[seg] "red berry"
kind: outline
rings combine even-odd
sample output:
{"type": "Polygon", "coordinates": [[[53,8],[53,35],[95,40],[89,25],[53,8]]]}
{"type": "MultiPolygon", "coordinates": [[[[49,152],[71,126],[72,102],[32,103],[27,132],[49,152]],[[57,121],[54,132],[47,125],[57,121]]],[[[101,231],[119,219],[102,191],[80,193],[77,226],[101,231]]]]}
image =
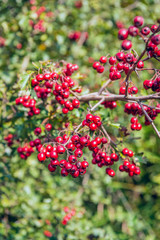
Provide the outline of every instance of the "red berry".
{"type": "Polygon", "coordinates": [[[57,153],[59,154],[63,154],[65,151],[65,149],[62,145],[58,145],[57,148],[57,153]]]}
{"type": "Polygon", "coordinates": [[[93,115],[91,114],[87,114],[86,117],[86,121],[89,123],[93,121],[93,115]]]}
{"type": "Polygon", "coordinates": [[[139,29],[138,28],[134,26],[130,26],[128,29],[128,34],[132,36],[137,36],[139,32],[139,29]]]}
{"type": "Polygon", "coordinates": [[[134,173],[135,175],[139,175],[140,173],[140,168],[139,167],[135,167],[134,173]]]}
{"type": "Polygon", "coordinates": [[[100,57],[99,61],[102,63],[106,63],[107,62],[107,58],[105,56],[101,56],[103,57],[100,57]]]}
{"type": "Polygon", "coordinates": [[[126,155],[127,157],[129,150],[126,148],[125,147],[122,151],[123,155],[126,155]]]}
{"type": "Polygon", "coordinates": [[[115,174],[114,170],[110,169],[108,172],[108,174],[110,177],[114,177],[115,175],[115,174]]]}
{"type": "Polygon", "coordinates": [[[45,161],[46,157],[47,156],[43,153],[38,153],[37,157],[39,161],[45,161]]]}
{"type": "Polygon", "coordinates": [[[137,64],[137,68],[143,68],[144,66],[144,62],[140,60],[137,64]]]}
{"type": "Polygon", "coordinates": [[[121,28],[118,32],[118,37],[120,40],[124,40],[127,39],[128,35],[128,30],[124,28],[121,28]]]}
{"type": "Polygon", "coordinates": [[[101,66],[97,67],[97,72],[99,73],[103,73],[105,68],[103,67],[105,66],[101,66]]]}
{"type": "Polygon", "coordinates": [[[130,164],[129,169],[130,171],[134,172],[135,168],[135,165],[134,164],[130,164]]]}
{"type": "Polygon", "coordinates": [[[97,125],[95,123],[91,123],[89,127],[91,131],[95,131],[97,129],[97,125]]]}
{"type": "Polygon", "coordinates": [[[93,68],[96,69],[100,66],[100,62],[94,62],[93,64],[93,68]]]}
{"type": "Polygon", "coordinates": [[[107,143],[109,141],[104,137],[103,136],[101,140],[103,144],[107,143]]]}
{"type": "Polygon", "coordinates": [[[146,26],[147,27],[143,27],[141,30],[141,33],[144,35],[148,35],[150,32],[150,28],[146,26]]]}
{"type": "Polygon", "coordinates": [[[109,59],[109,63],[110,65],[114,65],[117,61],[116,57],[110,57],[109,59]]]}
{"type": "Polygon", "coordinates": [[[80,104],[80,101],[77,99],[73,99],[72,104],[74,108],[78,108],[80,104]]]}
{"type": "Polygon", "coordinates": [[[36,75],[36,77],[37,81],[41,81],[45,78],[43,78],[43,74],[40,74],[36,75]]]}
{"type": "Polygon", "coordinates": [[[142,126],[139,122],[136,127],[136,130],[140,131],[142,128],[142,126]]]}
{"type": "Polygon", "coordinates": [[[54,172],[56,169],[56,167],[52,166],[51,163],[48,165],[48,169],[50,172],[54,172]]]}
{"type": "Polygon", "coordinates": [[[129,50],[132,46],[132,42],[129,40],[124,40],[121,45],[122,49],[127,50],[129,50]]]}
{"type": "Polygon", "coordinates": [[[137,27],[139,27],[143,25],[144,21],[143,17],[141,16],[136,16],[134,19],[134,25],[137,27]]]}
{"type": "Polygon", "coordinates": [[[82,161],[81,166],[82,164],[82,168],[84,168],[84,169],[88,167],[89,165],[87,161],[82,161]]]}
{"type": "Polygon", "coordinates": [[[130,121],[132,124],[137,124],[138,123],[138,119],[136,117],[132,117],[130,121]]]}
{"type": "Polygon", "coordinates": [[[123,167],[126,169],[128,169],[130,165],[130,162],[126,160],[125,160],[123,164],[123,167]]]}
{"type": "Polygon", "coordinates": [[[52,129],[52,125],[48,123],[48,124],[45,125],[45,129],[48,131],[51,131],[52,129]]]}
{"type": "Polygon", "coordinates": [[[128,156],[130,157],[134,157],[132,156],[134,155],[132,150],[129,150],[128,152],[128,156]]]}
{"type": "Polygon", "coordinates": [[[83,154],[82,150],[77,148],[74,153],[76,157],[80,158],[83,154]]]}

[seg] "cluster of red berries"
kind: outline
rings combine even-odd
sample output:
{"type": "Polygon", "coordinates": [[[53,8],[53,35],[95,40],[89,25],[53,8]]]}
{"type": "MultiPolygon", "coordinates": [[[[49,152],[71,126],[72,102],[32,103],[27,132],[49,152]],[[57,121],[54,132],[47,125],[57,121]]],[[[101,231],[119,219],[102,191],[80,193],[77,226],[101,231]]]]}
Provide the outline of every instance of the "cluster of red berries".
{"type": "Polygon", "coordinates": [[[44,14],[45,12],[45,17],[53,17],[53,12],[46,12],[46,10],[45,6],[42,6],[39,8],[31,3],[34,6],[31,6],[31,11],[34,12],[34,16],[36,16],[36,20],[35,17],[32,21],[32,19],[29,20],[29,24],[35,31],[35,32],[39,33],[37,32],[45,32],[46,30],[45,23],[43,19],[41,19],[41,14],[44,14]]]}
{"type": "Polygon", "coordinates": [[[94,69],[99,73],[103,73],[105,68],[104,69],[104,65],[107,61],[107,57],[105,56],[101,56],[99,60],[100,61],[95,61],[92,66],[93,66],[94,69]]]}
{"type": "Polygon", "coordinates": [[[70,94],[70,89],[74,88],[73,92],[74,91],[78,92],[79,94],[81,91],[81,89],[77,87],[77,89],[75,89],[75,83],[70,77],[73,73],[75,71],[79,68],[77,64],[74,64],[68,63],[65,69],[63,69],[62,75],[58,74],[55,72],[48,72],[44,74],[39,74],[35,76],[37,77],[31,80],[31,84],[34,89],[36,93],[38,98],[44,99],[52,92],[55,97],[55,99],[59,104],[63,106],[62,112],[67,115],[68,111],[72,111],[75,108],[79,108],[80,103],[78,99],[73,99],[72,101],[66,100],[69,98],[70,94]],[[52,91],[52,90],[54,86],[54,90],[52,91]]]}
{"type": "Polygon", "coordinates": [[[131,130],[135,131],[134,130],[140,131],[142,128],[142,126],[139,122],[138,124],[138,119],[136,117],[132,117],[130,121],[131,123],[131,130]]]}
{"type": "MultiPolygon", "coordinates": [[[[148,35],[152,32],[153,33],[157,30],[158,26],[156,25],[152,25],[151,27],[147,26],[144,27],[140,29],[139,28],[143,25],[144,21],[143,17],[139,16],[136,16],[134,19],[134,26],[130,26],[128,29],[124,28],[121,28],[118,33],[118,38],[121,40],[123,40],[121,47],[125,50],[129,50],[132,46],[132,44],[130,40],[127,40],[128,36],[134,37],[138,35],[139,35],[144,38],[144,37],[148,35]]],[[[148,44],[147,50],[149,58],[150,57],[155,56],[160,57],[160,51],[157,46],[158,45],[160,44],[160,34],[157,34],[152,37],[150,42],[148,44]]]]}
{"type": "Polygon", "coordinates": [[[100,104],[104,105],[105,108],[108,108],[113,109],[117,107],[117,105],[116,101],[105,101],[100,104]]]}
{"type": "Polygon", "coordinates": [[[34,149],[30,146],[27,145],[29,144],[25,144],[24,147],[18,147],[17,150],[18,153],[21,158],[26,160],[34,151],[34,149]]]}
{"type": "Polygon", "coordinates": [[[160,76],[159,76],[157,77],[153,80],[145,80],[143,83],[144,88],[147,90],[151,88],[153,90],[151,91],[160,92],[160,76]]]}
{"type": "MultiPolygon", "coordinates": [[[[138,92],[138,88],[135,86],[130,87],[128,89],[128,93],[132,95],[133,94],[137,94],[138,92]]],[[[124,95],[126,90],[126,87],[125,86],[121,86],[119,90],[119,94],[122,95],[124,95]]]]}
{"type": "Polygon", "coordinates": [[[4,136],[4,140],[7,141],[7,145],[10,146],[13,144],[13,138],[14,138],[13,134],[8,134],[5,138],[4,136]]]}
{"type": "Polygon", "coordinates": [[[95,115],[95,116],[91,114],[87,114],[86,117],[86,118],[84,121],[83,119],[82,126],[88,126],[91,131],[95,131],[97,128],[101,126],[102,122],[101,123],[101,118],[99,116],[95,115]]]}
{"type": "MultiPolygon", "coordinates": [[[[132,114],[134,116],[138,115],[140,116],[144,115],[140,105],[137,103],[126,103],[125,106],[124,112],[126,112],[128,114],[132,114]]],[[[155,119],[160,111],[159,109],[153,109],[147,106],[143,105],[144,110],[146,111],[152,120],[156,120],[155,119]]],[[[151,123],[145,116],[145,125],[150,125],[151,123]]],[[[160,103],[159,105],[158,103],[157,108],[159,108],[160,103]]],[[[136,130],[135,123],[134,125],[135,129],[133,130],[136,130]]],[[[141,128],[140,126],[140,128],[139,131],[141,128]]],[[[139,126],[139,123],[138,124],[139,126]]]]}
{"type": "Polygon", "coordinates": [[[128,149],[129,148],[125,148],[122,150],[122,154],[128,158],[126,159],[124,160],[123,165],[120,165],[119,167],[119,171],[124,172],[124,171],[129,173],[127,174],[131,177],[135,175],[139,175],[140,173],[140,169],[132,160],[132,163],[130,163],[130,159],[129,158],[132,158],[134,154],[133,155],[133,151],[128,149]]]}
{"type": "MultiPolygon", "coordinates": [[[[93,150],[93,155],[92,153],[93,158],[92,160],[92,164],[98,164],[96,165],[100,168],[104,166],[110,166],[112,165],[119,160],[119,156],[115,153],[112,153],[109,155],[108,156],[106,152],[101,150],[101,149],[96,148],[94,149],[93,150]]],[[[115,176],[115,172],[111,168],[107,168],[106,171],[106,172],[110,177],[114,177],[115,176]],[[112,171],[107,171],[110,170],[112,171]]]]}
{"type": "Polygon", "coordinates": [[[84,43],[88,38],[88,32],[85,32],[75,31],[70,33],[69,33],[68,37],[70,40],[77,41],[81,38],[82,34],[83,34],[84,41],[83,39],[84,43]]]}
{"type": "Polygon", "coordinates": [[[64,212],[67,213],[63,218],[61,223],[64,225],[66,225],[70,219],[74,216],[75,216],[76,212],[77,211],[73,208],[74,209],[69,209],[69,207],[64,207],[64,212]]]}
{"type": "Polygon", "coordinates": [[[20,105],[21,104],[26,108],[30,108],[30,112],[29,110],[28,115],[30,118],[31,116],[40,114],[40,109],[35,106],[36,105],[36,101],[35,99],[31,99],[29,95],[24,95],[26,96],[18,97],[15,101],[16,105],[20,105]]]}

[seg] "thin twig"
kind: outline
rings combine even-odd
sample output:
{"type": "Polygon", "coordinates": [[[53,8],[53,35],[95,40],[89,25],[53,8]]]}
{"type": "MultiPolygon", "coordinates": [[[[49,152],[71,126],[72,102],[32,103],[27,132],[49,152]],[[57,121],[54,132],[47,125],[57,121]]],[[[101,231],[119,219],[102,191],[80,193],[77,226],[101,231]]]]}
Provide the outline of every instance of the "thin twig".
{"type": "Polygon", "coordinates": [[[141,102],[139,101],[136,102],[140,105],[140,106],[145,116],[151,124],[153,128],[160,139],[160,133],[155,125],[153,121],[145,110],[141,102]]]}

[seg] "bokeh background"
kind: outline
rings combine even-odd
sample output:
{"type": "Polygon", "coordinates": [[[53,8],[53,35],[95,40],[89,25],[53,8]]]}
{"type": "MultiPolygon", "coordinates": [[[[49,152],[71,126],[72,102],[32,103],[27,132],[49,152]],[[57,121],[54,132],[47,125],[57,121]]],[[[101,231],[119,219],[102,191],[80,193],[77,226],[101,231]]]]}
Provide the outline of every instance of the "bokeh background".
{"type": "MultiPolygon", "coordinates": [[[[79,65],[81,71],[85,76],[79,84],[83,86],[85,92],[93,91],[102,85],[105,80],[104,75],[100,76],[93,71],[91,67],[93,61],[103,55],[116,53],[120,47],[120,43],[117,38],[118,27],[127,26],[132,24],[134,16],[143,15],[146,24],[155,24],[159,16],[160,0],[142,0],[138,1],[126,0],[84,0],[80,1],[68,0],[25,1],[21,0],[0,0],[0,98],[1,102],[0,151],[0,239],[13,240],[47,240],[46,229],[52,233],[51,240],[97,240],[158,240],[160,235],[160,142],[150,126],[144,127],[142,131],[135,133],[136,141],[130,139],[125,143],[129,148],[139,153],[144,153],[146,160],[142,159],[141,167],[142,173],[140,177],[130,178],[123,174],[119,174],[113,180],[105,175],[105,171],[94,166],[90,166],[87,173],[81,178],[75,179],[69,178],[63,178],[57,174],[52,175],[44,165],[39,164],[36,158],[36,153],[26,160],[19,158],[16,151],[17,145],[7,146],[4,137],[9,133],[15,134],[21,140],[29,138],[28,131],[32,131],[34,125],[41,123],[41,118],[33,118],[31,126],[21,112],[13,113],[14,101],[19,91],[18,76],[26,70],[33,68],[32,61],[36,64],[40,60],[46,60],[53,59],[57,61],[62,59],[79,65]],[[65,215],[64,206],[75,208],[76,213],[66,226],[62,224],[62,220],[65,215]],[[81,36],[76,40],[71,39],[73,32],[82,32],[81,36]]],[[[128,117],[123,112],[121,104],[113,113],[101,109],[102,116],[111,117],[124,126],[129,127],[128,117]]],[[[135,49],[139,53],[143,47],[143,42],[134,38],[135,49]]],[[[137,83],[141,88],[143,80],[152,76],[148,73],[141,74],[142,81],[137,83]]],[[[117,94],[119,85],[115,83],[111,90],[117,94]]],[[[118,135],[116,127],[108,130],[118,135]]],[[[160,130],[160,123],[158,117],[156,123],[160,130]]],[[[55,127],[59,127],[61,123],[55,122],[55,127]]]]}

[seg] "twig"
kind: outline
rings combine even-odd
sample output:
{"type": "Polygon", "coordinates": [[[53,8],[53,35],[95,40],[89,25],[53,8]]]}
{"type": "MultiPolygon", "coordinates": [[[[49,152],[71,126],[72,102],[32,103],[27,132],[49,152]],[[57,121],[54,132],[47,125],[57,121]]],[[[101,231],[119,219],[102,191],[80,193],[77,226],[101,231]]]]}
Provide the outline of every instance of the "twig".
{"type": "Polygon", "coordinates": [[[105,83],[104,84],[100,89],[98,93],[100,95],[104,90],[112,81],[110,79],[105,83]]]}
{"type": "Polygon", "coordinates": [[[145,110],[141,102],[139,101],[136,102],[139,103],[140,106],[144,114],[148,120],[151,124],[153,128],[160,139],[160,133],[156,127],[153,121],[145,110]]]}

